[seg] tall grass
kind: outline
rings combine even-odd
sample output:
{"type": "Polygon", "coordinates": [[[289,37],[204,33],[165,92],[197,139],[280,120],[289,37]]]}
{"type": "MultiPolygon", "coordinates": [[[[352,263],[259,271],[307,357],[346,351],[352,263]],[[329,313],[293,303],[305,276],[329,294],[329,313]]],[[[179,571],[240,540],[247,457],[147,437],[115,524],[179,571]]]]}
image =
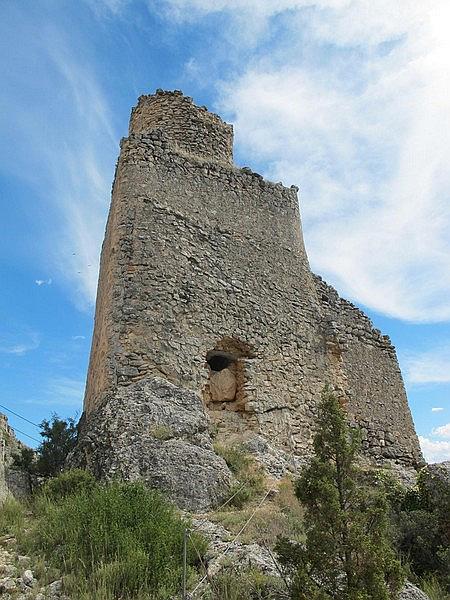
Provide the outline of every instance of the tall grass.
{"type": "Polygon", "coordinates": [[[252,567],[241,570],[234,568],[224,569],[211,580],[211,588],[205,597],[205,600],[284,600],[289,598],[285,585],[280,578],[264,574],[252,567]]]}
{"type": "Polygon", "coordinates": [[[7,497],[0,504],[0,535],[11,534],[16,535],[23,530],[23,527],[26,514],[26,508],[22,503],[12,497],[7,497]]]}
{"type": "Polygon", "coordinates": [[[232,499],[228,506],[233,506],[237,508],[241,508],[256,497],[262,494],[265,488],[265,477],[264,470],[246,450],[243,445],[227,446],[219,444],[215,444],[214,448],[217,454],[223,458],[232,472],[236,477],[237,481],[236,485],[230,490],[230,495],[232,499]]]}
{"type": "Polygon", "coordinates": [[[429,578],[425,578],[420,581],[419,586],[428,597],[432,600],[450,600],[450,594],[443,588],[435,576],[429,578]]]}
{"type": "MultiPolygon", "coordinates": [[[[118,598],[127,599],[143,597],[164,600],[169,598],[179,591],[182,567],[183,534],[187,523],[183,521],[173,507],[157,492],[138,484],[111,483],[107,485],[80,485],[73,494],[66,493],[67,481],[59,487],[65,492],[59,498],[43,493],[36,499],[35,506],[36,521],[29,542],[31,551],[44,556],[49,563],[63,572],[66,590],[74,597],[86,599],[106,600],[118,598]]],[[[191,547],[188,553],[188,563],[194,571],[198,558],[191,547]]],[[[194,542],[204,552],[205,542],[198,536],[194,542]]],[[[53,484],[52,492],[59,486],[53,484]]]]}

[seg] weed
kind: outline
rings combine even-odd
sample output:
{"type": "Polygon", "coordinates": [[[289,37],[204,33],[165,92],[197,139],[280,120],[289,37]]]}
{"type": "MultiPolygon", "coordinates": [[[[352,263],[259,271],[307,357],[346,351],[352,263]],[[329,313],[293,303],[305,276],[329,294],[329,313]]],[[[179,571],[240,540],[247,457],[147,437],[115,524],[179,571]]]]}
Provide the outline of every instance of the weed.
{"type": "Polygon", "coordinates": [[[173,438],[173,433],[171,429],[167,426],[162,424],[156,424],[151,428],[150,433],[154,438],[163,441],[173,438]]]}
{"type": "Polygon", "coordinates": [[[232,446],[227,446],[216,444],[214,448],[217,454],[223,458],[236,478],[237,482],[230,491],[231,500],[229,506],[241,508],[246,504],[264,491],[265,477],[263,469],[247,451],[242,445],[232,446]]]}
{"type": "Polygon", "coordinates": [[[0,509],[0,535],[9,534],[16,535],[19,531],[23,529],[26,512],[26,507],[20,502],[12,497],[8,496],[1,504],[0,509]]]}

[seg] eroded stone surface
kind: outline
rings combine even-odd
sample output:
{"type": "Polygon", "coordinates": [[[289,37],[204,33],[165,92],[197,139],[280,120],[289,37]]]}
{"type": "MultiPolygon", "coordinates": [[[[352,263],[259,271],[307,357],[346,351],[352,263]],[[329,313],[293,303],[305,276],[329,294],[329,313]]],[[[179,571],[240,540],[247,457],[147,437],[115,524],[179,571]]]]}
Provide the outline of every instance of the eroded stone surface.
{"type": "Polygon", "coordinates": [[[17,439],[13,430],[9,425],[7,417],[0,412],[0,502],[10,494],[18,498],[23,498],[31,493],[31,482],[30,475],[21,470],[14,467],[14,456],[19,454],[25,445],[17,439]]]}
{"type": "MultiPolygon", "coordinates": [[[[248,168],[238,169],[231,161],[231,128],[218,117],[198,107],[179,93],[160,92],[141,98],[131,117],[129,137],[122,141],[113,190],[111,207],[102,253],[93,342],[84,407],[84,428],[103,431],[102,452],[107,452],[108,460],[94,454],[103,466],[111,460],[115,470],[137,475],[145,471],[148,481],[164,480],[156,450],[163,441],[142,436],[139,453],[127,450],[127,466],[120,467],[117,456],[124,456],[122,439],[131,436],[136,386],[139,382],[160,378],[201,398],[214,425],[222,436],[246,439],[253,434],[261,436],[286,455],[306,459],[311,455],[317,407],[325,383],[335,387],[353,422],[362,428],[364,452],[373,461],[395,463],[410,470],[423,462],[394,348],[389,339],[374,328],[368,317],[311,272],[303,242],[296,188],[270,182],[248,168]],[[221,355],[230,357],[236,388],[233,398],[230,380],[226,393],[219,373],[212,374],[207,357],[221,355]],[[123,429],[96,422],[109,416],[108,401],[123,414],[123,429]],[[148,456],[145,469],[138,456],[148,456]]],[[[179,454],[174,440],[164,448],[175,459],[179,454]]],[[[171,490],[175,479],[163,483],[171,490]]]]}
{"type": "Polygon", "coordinates": [[[409,582],[407,582],[401,592],[400,591],[399,600],[431,600],[428,596],[413,584],[409,582]]]}
{"type": "Polygon", "coordinates": [[[221,503],[225,498],[233,479],[225,461],[214,453],[208,427],[209,423],[200,396],[194,392],[180,388],[161,378],[148,378],[118,389],[116,393],[105,397],[102,404],[83,428],[76,451],[68,458],[69,465],[88,468],[99,478],[116,478],[129,481],[142,480],[162,490],[181,507],[191,510],[202,510],[221,503]]]}

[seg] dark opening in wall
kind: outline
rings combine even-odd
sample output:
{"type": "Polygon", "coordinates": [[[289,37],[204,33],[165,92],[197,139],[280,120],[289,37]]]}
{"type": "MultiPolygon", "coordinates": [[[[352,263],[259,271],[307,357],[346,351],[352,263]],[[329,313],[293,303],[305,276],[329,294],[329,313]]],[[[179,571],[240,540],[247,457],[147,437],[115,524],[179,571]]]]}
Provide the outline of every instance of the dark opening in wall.
{"type": "Polygon", "coordinates": [[[218,410],[243,411],[245,404],[245,385],[246,381],[245,364],[248,359],[254,357],[250,347],[245,343],[235,338],[225,337],[218,341],[215,347],[207,352],[205,365],[208,370],[208,379],[204,391],[205,403],[214,411],[218,410]]]}
{"type": "Polygon", "coordinates": [[[231,357],[224,353],[224,354],[219,353],[215,353],[207,356],[207,362],[212,371],[219,372],[227,368],[231,365],[233,361],[231,357]]]}

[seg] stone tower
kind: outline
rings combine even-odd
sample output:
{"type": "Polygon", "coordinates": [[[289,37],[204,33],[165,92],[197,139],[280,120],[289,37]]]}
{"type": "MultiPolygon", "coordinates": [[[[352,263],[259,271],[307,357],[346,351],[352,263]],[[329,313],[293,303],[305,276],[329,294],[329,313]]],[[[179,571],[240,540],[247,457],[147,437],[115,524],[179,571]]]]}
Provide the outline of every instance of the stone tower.
{"type": "Polygon", "coordinates": [[[422,460],[394,348],[359,309],[339,297],[336,291],[311,272],[303,242],[296,188],[270,182],[248,169],[235,167],[232,156],[233,128],[179,92],[158,91],[155,95],[141,96],[131,115],[129,137],[122,140],[102,254],[94,331],[79,445],[73,460],[92,469],[97,475],[141,478],[168,491],[176,501],[189,508],[217,503],[231,481],[224,462],[213,452],[210,431],[226,440],[269,445],[288,458],[306,459],[310,453],[317,403],[325,383],[333,385],[347,406],[351,419],[362,427],[365,451],[377,462],[391,461],[411,468],[422,460]],[[198,487],[193,498],[184,486],[198,487]]]}

